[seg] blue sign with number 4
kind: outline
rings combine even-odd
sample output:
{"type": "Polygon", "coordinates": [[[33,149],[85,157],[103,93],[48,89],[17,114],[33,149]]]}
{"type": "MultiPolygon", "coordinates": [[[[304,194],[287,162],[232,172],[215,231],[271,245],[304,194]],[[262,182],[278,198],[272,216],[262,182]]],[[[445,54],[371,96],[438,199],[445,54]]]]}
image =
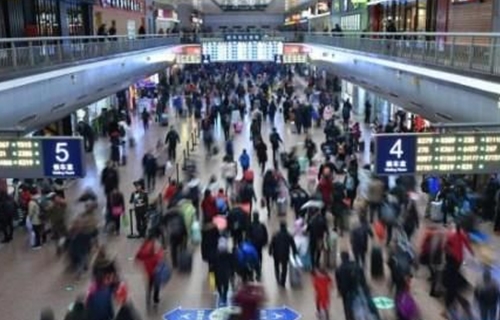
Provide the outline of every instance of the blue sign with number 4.
{"type": "Polygon", "coordinates": [[[416,157],[417,135],[406,135],[390,134],[388,135],[376,135],[375,158],[375,170],[377,175],[403,175],[414,174],[416,171],[416,157]]]}
{"type": "Polygon", "coordinates": [[[46,177],[61,178],[73,178],[85,176],[83,154],[83,141],[81,138],[71,137],[65,137],[61,138],[41,139],[43,154],[44,174],[46,177]]]}

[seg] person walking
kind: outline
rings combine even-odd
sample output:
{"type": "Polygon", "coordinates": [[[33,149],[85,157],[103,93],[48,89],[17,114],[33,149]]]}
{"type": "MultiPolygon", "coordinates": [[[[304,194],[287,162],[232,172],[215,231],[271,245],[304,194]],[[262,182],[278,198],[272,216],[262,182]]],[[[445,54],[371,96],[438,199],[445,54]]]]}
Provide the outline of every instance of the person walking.
{"type": "Polygon", "coordinates": [[[288,231],[285,222],[281,222],[279,230],[272,238],[271,243],[269,247],[269,254],[273,257],[274,261],[275,276],[279,286],[285,287],[286,280],[288,267],[288,263],[290,258],[290,253],[294,256],[299,255],[292,235],[288,231]]]}
{"type": "Polygon", "coordinates": [[[110,212],[109,221],[113,223],[114,227],[114,231],[116,235],[119,235],[120,233],[121,218],[125,213],[125,202],[123,194],[117,189],[114,189],[110,195],[110,198],[108,212],[110,212]]]}
{"type": "Polygon", "coordinates": [[[217,252],[214,261],[213,266],[215,281],[215,283],[219,297],[219,307],[223,306],[227,304],[229,285],[230,281],[233,277],[235,270],[235,263],[233,254],[230,253],[229,248],[228,239],[224,237],[220,237],[218,241],[217,248],[217,252]]]}
{"type": "Polygon", "coordinates": [[[147,192],[151,192],[154,191],[156,184],[156,177],[158,169],[158,164],[157,160],[152,151],[149,151],[143,156],[142,163],[144,173],[145,183],[145,187],[147,192]]]}
{"type": "Polygon", "coordinates": [[[268,160],[267,150],[267,146],[264,141],[260,138],[259,137],[255,147],[258,160],[259,166],[261,169],[261,174],[264,175],[266,167],[266,164],[268,160]]]}
{"type": "Polygon", "coordinates": [[[147,284],[146,295],[146,302],[148,306],[151,304],[151,296],[154,304],[157,305],[160,301],[159,297],[160,289],[159,283],[155,279],[155,272],[157,267],[161,262],[163,258],[164,259],[162,247],[157,243],[154,233],[150,233],[146,239],[139,249],[135,257],[136,261],[142,264],[145,272],[147,284]]]}
{"type": "Polygon", "coordinates": [[[243,172],[247,171],[250,167],[250,158],[245,148],[243,150],[239,158],[239,162],[241,167],[242,167],[243,172]]]}
{"type": "Polygon", "coordinates": [[[171,126],[171,127],[165,138],[165,143],[167,146],[167,151],[169,160],[175,162],[176,158],[176,152],[177,146],[180,142],[180,138],[179,135],[173,126],[171,126]]]}
{"type": "Polygon", "coordinates": [[[344,308],[345,318],[347,320],[354,320],[353,307],[353,303],[358,294],[366,289],[366,282],[363,271],[355,261],[350,260],[349,253],[344,250],[341,254],[341,263],[335,272],[336,282],[340,297],[342,298],[344,308]]]}
{"type": "Polygon", "coordinates": [[[283,141],[276,128],[274,127],[271,134],[270,135],[270,141],[272,148],[272,154],[274,166],[277,168],[278,166],[278,153],[280,145],[281,144],[283,144],[283,141]]]}
{"type": "Polygon", "coordinates": [[[257,280],[260,281],[262,269],[263,258],[262,254],[263,248],[267,245],[269,240],[268,236],[268,232],[266,227],[259,219],[259,212],[254,212],[252,217],[252,221],[248,231],[247,236],[250,241],[256,249],[259,257],[259,267],[257,271],[257,280]]]}
{"type": "Polygon", "coordinates": [[[483,273],[483,278],[482,282],[476,288],[474,292],[474,298],[479,308],[480,316],[481,320],[493,320],[498,319],[497,315],[499,310],[500,302],[500,290],[498,284],[494,281],[492,277],[491,271],[488,267],[483,273]]]}

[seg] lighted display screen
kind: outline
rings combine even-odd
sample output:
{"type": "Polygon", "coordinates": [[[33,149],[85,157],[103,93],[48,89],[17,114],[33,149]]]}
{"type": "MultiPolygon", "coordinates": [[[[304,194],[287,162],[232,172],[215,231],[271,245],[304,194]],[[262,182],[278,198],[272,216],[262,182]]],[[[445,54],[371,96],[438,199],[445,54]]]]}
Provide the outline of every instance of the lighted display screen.
{"type": "Polygon", "coordinates": [[[225,42],[217,41],[212,42],[206,42],[202,43],[202,54],[209,56],[211,62],[245,61],[274,61],[275,55],[283,53],[283,43],[279,41],[229,41],[225,42]]]}
{"type": "Polygon", "coordinates": [[[54,177],[67,178],[84,177],[83,143],[81,138],[69,137],[55,137],[53,138],[8,138],[0,139],[0,178],[31,178],[54,177]]]}
{"type": "Polygon", "coordinates": [[[376,140],[376,173],[381,174],[412,174],[417,173],[421,174],[432,173],[491,173],[500,170],[500,133],[492,132],[476,133],[431,134],[377,135],[376,140]]]}

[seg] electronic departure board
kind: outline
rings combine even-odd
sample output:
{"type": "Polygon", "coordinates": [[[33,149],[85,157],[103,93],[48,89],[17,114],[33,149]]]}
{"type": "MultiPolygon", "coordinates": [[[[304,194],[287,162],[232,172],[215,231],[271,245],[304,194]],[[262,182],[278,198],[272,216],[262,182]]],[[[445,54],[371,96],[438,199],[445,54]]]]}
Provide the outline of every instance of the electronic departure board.
{"type": "Polygon", "coordinates": [[[385,134],[376,136],[376,173],[380,175],[424,174],[431,173],[443,174],[452,173],[490,173],[500,171],[500,132],[479,132],[474,133],[426,134],[385,134]]]}
{"type": "Polygon", "coordinates": [[[206,42],[202,43],[202,54],[208,56],[211,62],[221,62],[244,61],[274,61],[275,55],[279,54],[279,55],[283,54],[283,43],[280,41],[230,41],[228,42],[214,41],[212,42],[206,42]]]}
{"type": "Polygon", "coordinates": [[[60,178],[84,177],[83,140],[77,137],[41,137],[39,138],[0,138],[0,178],[41,178],[45,177],[60,178]]]}

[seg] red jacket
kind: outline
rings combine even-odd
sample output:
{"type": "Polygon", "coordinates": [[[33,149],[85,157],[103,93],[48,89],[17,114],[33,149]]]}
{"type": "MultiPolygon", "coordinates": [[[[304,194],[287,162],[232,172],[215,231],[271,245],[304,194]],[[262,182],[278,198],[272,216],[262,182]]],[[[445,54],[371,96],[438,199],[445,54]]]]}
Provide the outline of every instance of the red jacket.
{"type": "Polygon", "coordinates": [[[463,252],[466,247],[472,253],[472,248],[468,236],[462,231],[455,231],[448,234],[446,245],[446,253],[455,259],[456,262],[460,264],[463,262],[464,256],[463,252]]]}
{"type": "Polygon", "coordinates": [[[333,183],[331,179],[323,177],[319,182],[318,187],[318,191],[321,193],[323,202],[327,205],[331,205],[333,198],[333,183]]]}
{"type": "Polygon", "coordinates": [[[202,200],[201,207],[204,217],[205,218],[210,219],[207,221],[209,221],[218,214],[218,212],[216,204],[216,199],[211,195],[207,197],[206,197],[202,200]]]}
{"type": "Polygon", "coordinates": [[[316,301],[317,305],[320,310],[328,310],[330,302],[330,296],[332,284],[333,283],[331,277],[327,274],[321,273],[316,271],[313,275],[313,283],[316,295],[316,301]]]}
{"type": "Polygon", "coordinates": [[[155,241],[151,240],[146,240],[142,245],[136,255],[136,260],[142,263],[146,273],[150,279],[154,276],[155,270],[158,264],[163,258],[163,252],[160,248],[158,251],[155,245],[155,241]]]}
{"type": "Polygon", "coordinates": [[[259,319],[260,308],[261,308],[264,298],[262,288],[254,285],[249,284],[242,286],[235,296],[234,299],[235,304],[241,308],[240,320],[254,320],[259,319]]]}
{"type": "Polygon", "coordinates": [[[178,186],[170,184],[166,189],[164,193],[164,200],[169,202],[176,193],[177,191],[177,187],[178,186]]]}

